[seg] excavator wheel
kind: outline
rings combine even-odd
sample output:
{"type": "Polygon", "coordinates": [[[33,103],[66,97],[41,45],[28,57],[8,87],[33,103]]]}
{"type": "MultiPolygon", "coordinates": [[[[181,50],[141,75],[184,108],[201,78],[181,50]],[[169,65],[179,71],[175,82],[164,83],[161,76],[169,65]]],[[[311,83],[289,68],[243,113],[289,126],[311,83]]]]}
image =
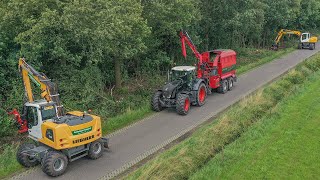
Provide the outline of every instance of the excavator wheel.
{"type": "Polygon", "coordinates": [[[23,166],[26,167],[33,167],[39,164],[39,162],[36,158],[32,157],[29,156],[24,153],[24,151],[27,151],[32,149],[36,147],[34,144],[29,143],[25,143],[20,145],[16,154],[17,161],[23,166]]]}
{"type": "Polygon", "coordinates": [[[300,42],[298,45],[298,49],[302,49],[302,44],[300,42]]]}
{"type": "Polygon", "coordinates": [[[68,158],[62,153],[58,151],[49,151],[44,157],[42,160],[41,167],[44,173],[45,173],[50,176],[54,177],[62,175],[65,171],[67,167],[68,163],[68,158]]]}
{"type": "Polygon", "coordinates": [[[315,48],[315,44],[310,44],[309,47],[310,50],[314,50],[315,48]]]}

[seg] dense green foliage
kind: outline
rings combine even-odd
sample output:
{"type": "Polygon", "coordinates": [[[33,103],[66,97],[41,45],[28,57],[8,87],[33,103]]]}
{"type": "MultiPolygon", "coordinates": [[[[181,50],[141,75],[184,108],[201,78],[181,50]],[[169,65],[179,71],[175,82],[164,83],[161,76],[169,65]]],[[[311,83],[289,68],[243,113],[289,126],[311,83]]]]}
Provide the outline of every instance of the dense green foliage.
{"type": "MultiPolygon", "coordinates": [[[[9,122],[5,112],[7,108],[21,107],[23,100],[23,90],[21,84],[21,80],[17,71],[17,59],[23,55],[29,63],[55,81],[59,81],[60,92],[64,104],[67,109],[77,109],[84,110],[88,108],[93,108],[95,113],[107,118],[147,104],[150,92],[164,79],[161,78],[173,63],[185,63],[180,54],[179,39],[176,32],[183,28],[187,30],[201,51],[208,49],[246,47],[268,47],[279,28],[291,28],[305,30],[314,29],[320,26],[320,2],[316,0],[233,0],[229,1],[211,0],[144,0],[140,1],[124,0],[113,1],[109,0],[28,0],[1,0],[0,5],[0,123],[1,128],[0,135],[10,135],[13,131],[7,129],[9,122]]],[[[189,64],[194,60],[189,58],[189,64]]]]}

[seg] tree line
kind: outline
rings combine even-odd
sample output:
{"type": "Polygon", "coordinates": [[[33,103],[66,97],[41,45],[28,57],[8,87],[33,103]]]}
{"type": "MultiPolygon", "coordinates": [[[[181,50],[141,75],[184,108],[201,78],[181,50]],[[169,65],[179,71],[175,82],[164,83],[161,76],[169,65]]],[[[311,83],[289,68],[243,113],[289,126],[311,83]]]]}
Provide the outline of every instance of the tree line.
{"type": "Polygon", "coordinates": [[[320,27],[320,2],[316,0],[187,0],[56,0],[1,0],[0,5],[0,92],[1,108],[17,105],[21,105],[21,101],[23,94],[21,79],[17,71],[17,58],[24,56],[27,61],[49,77],[59,80],[60,91],[65,99],[83,103],[90,100],[92,92],[102,92],[108,87],[115,87],[120,90],[126,80],[139,76],[147,76],[151,79],[153,74],[167,69],[172,64],[179,61],[181,57],[179,39],[176,33],[182,28],[189,32],[200,51],[209,49],[224,48],[253,47],[269,47],[278,30],[282,28],[288,28],[304,30],[316,29],[320,27]]]}

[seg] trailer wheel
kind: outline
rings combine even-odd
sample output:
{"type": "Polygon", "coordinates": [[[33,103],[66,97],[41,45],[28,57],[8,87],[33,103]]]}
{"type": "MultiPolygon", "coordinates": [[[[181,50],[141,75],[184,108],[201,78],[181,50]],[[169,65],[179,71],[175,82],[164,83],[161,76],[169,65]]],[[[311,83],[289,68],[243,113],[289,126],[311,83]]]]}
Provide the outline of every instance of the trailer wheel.
{"type": "Polygon", "coordinates": [[[190,99],[188,95],[184,94],[178,94],[176,102],[176,110],[178,114],[183,115],[187,115],[189,111],[190,107],[190,99]]]}
{"type": "Polygon", "coordinates": [[[67,167],[68,163],[68,158],[63,153],[56,151],[49,151],[44,157],[42,160],[41,167],[43,172],[50,176],[54,177],[62,175],[65,171],[67,167]]]}
{"type": "Polygon", "coordinates": [[[88,156],[91,159],[97,159],[103,155],[103,150],[102,145],[99,141],[95,141],[91,143],[89,147],[88,156]]]}
{"type": "Polygon", "coordinates": [[[157,112],[159,112],[163,110],[163,106],[162,108],[160,101],[160,98],[162,94],[162,92],[160,91],[156,91],[158,92],[155,92],[151,100],[151,106],[152,110],[153,110],[157,112]]]}
{"type": "Polygon", "coordinates": [[[234,83],[233,77],[230,77],[228,80],[228,91],[231,91],[233,87],[234,83]]]}
{"type": "Polygon", "coordinates": [[[225,94],[228,90],[228,81],[225,79],[221,81],[221,85],[219,86],[217,90],[218,90],[219,93],[225,94]]]}
{"type": "Polygon", "coordinates": [[[201,106],[205,104],[207,94],[206,87],[204,83],[201,83],[199,86],[197,93],[197,100],[196,104],[197,106],[201,106]]]}
{"type": "Polygon", "coordinates": [[[39,161],[37,159],[33,157],[33,158],[25,154],[24,151],[26,151],[32,149],[36,147],[34,144],[28,143],[24,143],[20,145],[16,154],[17,161],[23,166],[26,167],[33,167],[39,164],[39,161]]]}

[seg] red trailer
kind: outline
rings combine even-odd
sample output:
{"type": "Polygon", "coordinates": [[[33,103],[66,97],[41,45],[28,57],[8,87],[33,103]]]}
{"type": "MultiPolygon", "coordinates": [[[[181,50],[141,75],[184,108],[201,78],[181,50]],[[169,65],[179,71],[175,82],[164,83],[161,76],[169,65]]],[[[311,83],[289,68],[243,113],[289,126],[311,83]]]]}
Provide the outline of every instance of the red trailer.
{"type": "Polygon", "coordinates": [[[180,35],[182,46],[182,54],[186,59],[186,49],[185,44],[187,43],[190,48],[193,52],[198,60],[197,67],[197,77],[206,80],[207,88],[212,89],[217,89],[217,91],[221,93],[225,93],[233,88],[233,83],[237,80],[236,71],[236,52],[232,50],[228,49],[220,49],[199,53],[196,48],[188,34],[184,31],[180,31],[180,35]]]}

